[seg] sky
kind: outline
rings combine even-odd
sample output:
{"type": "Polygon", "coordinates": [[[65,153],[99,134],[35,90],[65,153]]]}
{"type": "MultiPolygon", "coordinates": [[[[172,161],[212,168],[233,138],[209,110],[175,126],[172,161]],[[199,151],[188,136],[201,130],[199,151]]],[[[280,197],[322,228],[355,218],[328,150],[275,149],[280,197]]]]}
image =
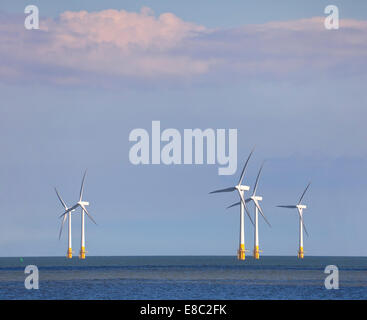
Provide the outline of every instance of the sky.
{"type": "MultiPolygon", "coordinates": [[[[252,187],[262,161],[266,160],[257,193],[264,197],[261,207],[272,225],[271,229],[260,218],[260,247],[265,255],[296,255],[298,248],[298,218],[296,212],[275,207],[280,204],[295,204],[309,181],[311,186],[304,199],[307,209],[303,217],[310,236],[305,238],[305,255],[330,255],[367,256],[366,236],[367,215],[364,204],[367,184],[366,116],[367,44],[367,3],[363,1],[224,1],[109,1],[32,1],[40,10],[40,30],[25,30],[24,25],[26,1],[3,1],[0,7],[0,150],[0,256],[64,256],[67,249],[66,233],[58,240],[62,209],[54,191],[55,186],[69,206],[77,201],[83,172],[88,167],[84,199],[90,202],[89,211],[99,225],[86,221],[86,248],[89,255],[235,255],[238,247],[239,229],[239,209],[224,209],[238,200],[236,194],[207,194],[213,190],[232,186],[238,181],[241,169],[251,149],[256,146],[244,180],[252,187]],[[232,176],[219,176],[217,165],[132,165],[129,160],[129,133],[136,128],[143,128],[150,132],[154,120],[160,121],[162,129],[238,129],[238,171],[232,176]],[[324,8],[330,4],[338,5],[341,20],[339,30],[326,30],[324,8]]],[[[80,214],[73,215],[73,250],[78,253],[80,246],[80,214]]],[[[253,249],[253,228],[246,219],[246,248],[253,249]]]]}

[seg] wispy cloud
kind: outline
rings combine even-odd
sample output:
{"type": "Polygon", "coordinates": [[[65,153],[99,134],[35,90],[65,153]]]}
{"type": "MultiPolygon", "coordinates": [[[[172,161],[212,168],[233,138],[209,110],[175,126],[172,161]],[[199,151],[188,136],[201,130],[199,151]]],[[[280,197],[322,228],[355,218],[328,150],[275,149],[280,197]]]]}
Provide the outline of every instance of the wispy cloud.
{"type": "Polygon", "coordinates": [[[281,78],[328,75],[364,74],[366,70],[367,46],[365,39],[367,32],[367,21],[341,20],[339,31],[329,31],[324,29],[323,18],[319,17],[301,20],[280,22],[272,22],[260,25],[248,25],[231,29],[211,29],[183,20],[171,13],[165,13],[157,16],[148,8],[144,8],[139,12],[108,10],[97,12],[63,12],[58,19],[43,20],[40,31],[26,31],[18,19],[10,17],[0,26],[0,56],[3,62],[0,68],[0,80],[4,82],[35,80],[67,84],[90,83],[96,81],[108,82],[121,80],[158,81],[165,78],[176,80],[202,78],[214,81],[230,77],[252,77],[281,78]]]}

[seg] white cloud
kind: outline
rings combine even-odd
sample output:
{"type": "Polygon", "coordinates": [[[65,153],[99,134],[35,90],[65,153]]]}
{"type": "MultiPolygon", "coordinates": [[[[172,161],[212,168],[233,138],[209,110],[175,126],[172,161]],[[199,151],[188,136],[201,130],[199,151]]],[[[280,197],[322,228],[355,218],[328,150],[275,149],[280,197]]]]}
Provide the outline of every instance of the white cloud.
{"type": "Polygon", "coordinates": [[[294,21],[272,22],[260,25],[248,25],[233,29],[210,29],[183,20],[171,13],[165,13],[156,17],[149,8],[143,8],[140,13],[111,10],[96,12],[63,12],[58,19],[49,19],[41,24],[41,31],[28,31],[10,19],[0,27],[0,39],[1,43],[0,56],[5,63],[0,68],[0,77],[1,81],[32,79],[66,84],[89,83],[96,80],[105,82],[134,79],[155,81],[164,78],[175,80],[203,77],[211,81],[219,81],[228,77],[234,80],[234,76],[246,77],[286,78],[333,73],[334,74],[364,74],[366,70],[367,46],[365,39],[367,28],[367,21],[341,20],[339,31],[324,29],[323,18],[313,18],[294,21]]]}

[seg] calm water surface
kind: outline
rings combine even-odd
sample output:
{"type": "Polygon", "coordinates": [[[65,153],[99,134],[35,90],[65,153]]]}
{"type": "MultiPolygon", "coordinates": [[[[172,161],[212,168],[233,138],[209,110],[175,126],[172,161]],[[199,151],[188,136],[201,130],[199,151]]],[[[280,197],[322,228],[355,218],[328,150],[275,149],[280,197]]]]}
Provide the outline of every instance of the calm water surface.
{"type": "Polygon", "coordinates": [[[367,257],[306,257],[302,262],[295,257],[263,257],[257,261],[250,257],[243,261],[237,261],[235,257],[225,256],[212,256],[148,257],[88,257],[83,262],[76,257],[71,260],[61,257],[0,258],[0,299],[367,299],[367,257]],[[31,264],[39,267],[39,290],[27,290],[24,286],[24,267],[31,264]],[[324,283],[326,276],[324,270],[327,265],[336,265],[339,269],[340,290],[325,290],[324,283]]]}

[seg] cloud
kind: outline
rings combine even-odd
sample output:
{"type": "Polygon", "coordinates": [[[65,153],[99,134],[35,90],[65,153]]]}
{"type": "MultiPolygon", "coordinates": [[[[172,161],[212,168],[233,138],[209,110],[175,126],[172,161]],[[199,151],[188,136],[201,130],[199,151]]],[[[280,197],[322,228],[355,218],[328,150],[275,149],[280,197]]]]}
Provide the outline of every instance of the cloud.
{"type": "Polygon", "coordinates": [[[156,17],[149,8],[144,8],[139,12],[108,10],[97,12],[64,12],[56,19],[47,19],[41,22],[41,30],[33,31],[25,30],[22,23],[14,17],[8,17],[0,28],[0,56],[4,62],[0,68],[0,80],[4,82],[33,80],[69,84],[100,82],[137,81],[158,81],[162,79],[178,80],[199,78],[210,81],[218,81],[240,77],[250,77],[270,79],[333,75],[362,75],[366,72],[367,44],[365,40],[367,29],[367,21],[345,20],[341,21],[339,30],[328,31],[324,27],[324,18],[318,17],[293,21],[274,22],[258,25],[250,25],[229,29],[210,29],[194,23],[184,21],[172,13],[164,13],[156,17]]]}
{"type": "Polygon", "coordinates": [[[77,67],[81,71],[118,76],[135,76],[142,77],[159,75],[174,75],[178,76],[193,75],[207,72],[210,62],[199,59],[193,59],[188,56],[177,54],[173,55],[168,52],[175,48],[187,38],[199,32],[206,32],[204,27],[183,21],[171,13],[165,13],[156,18],[148,8],[143,8],[140,13],[132,13],[124,11],[108,10],[95,13],[89,13],[85,11],[77,12],[64,12],[58,21],[48,20],[44,30],[50,34],[50,45],[39,53],[56,59],[62,64],[70,68],[77,67]]]}
{"type": "Polygon", "coordinates": [[[197,43],[187,47],[192,56],[206,57],[217,61],[216,70],[225,74],[245,76],[274,78],[283,77],[320,76],[326,73],[334,74],[341,70],[347,74],[358,71],[361,75],[366,72],[366,65],[363,61],[367,59],[367,43],[363,40],[367,30],[367,21],[342,20],[341,29],[332,31],[324,29],[324,19],[317,17],[302,20],[279,22],[272,22],[260,25],[247,25],[242,27],[226,30],[213,30],[200,37],[201,45],[197,43]]]}

